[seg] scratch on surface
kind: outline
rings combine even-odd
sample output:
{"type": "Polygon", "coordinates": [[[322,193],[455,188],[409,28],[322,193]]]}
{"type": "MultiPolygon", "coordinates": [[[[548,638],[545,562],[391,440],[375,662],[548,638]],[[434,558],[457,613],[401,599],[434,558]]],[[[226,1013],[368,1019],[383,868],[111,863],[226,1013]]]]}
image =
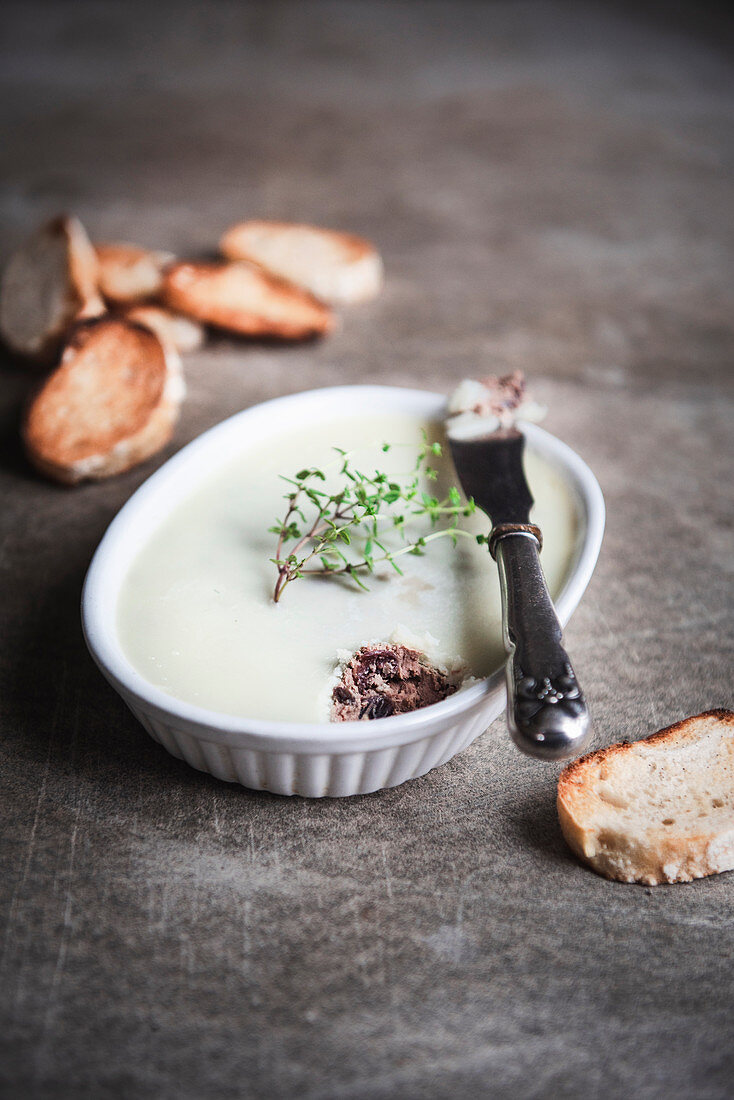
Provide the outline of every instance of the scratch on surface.
{"type": "Polygon", "coordinates": [[[160,915],[156,927],[157,930],[165,931],[168,924],[170,881],[170,880],[167,876],[161,884],[160,899],[160,915]]]}
{"type": "Polygon", "coordinates": [[[250,958],[252,951],[252,938],[250,928],[250,916],[251,908],[249,900],[245,900],[243,904],[242,913],[242,940],[241,944],[242,952],[242,957],[241,970],[243,974],[248,974],[250,969],[250,958]]]}
{"type": "Polygon", "coordinates": [[[179,938],[179,947],[180,969],[188,978],[192,977],[195,969],[194,962],[194,955],[193,946],[189,938],[186,934],[182,934],[179,938]]]}
{"type": "Polygon", "coordinates": [[[21,896],[25,886],[33,859],[41,810],[46,795],[52,751],[55,741],[59,718],[66,692],[67,666],[64,662],[61,667],[60,684],[55,711],[51,725],[43,774],[35,806],[34,816],[28,841],[22,876],[12,895],[8,913],[2,959],[0,963],[0,973],[4,973],[7,965],[13,932],[18,916],[21,896]]]}
{"type": "Polygon", "coordinates": [[[611,626],[607,617],[602,610],[598,603],[597,605],[597,616],[603,623],[607,630],[610,639],[613,645],[617,646],[621,645],[627,649],[636,664],[640,664],[640,658],[638,653],[630,640],[635,636],[632,632],[620,631],[615,631],[611,626]]]}
{"type": "Polygon", "coordinates": [[[598,620],[603,624],[606,629],[610,639],[613,643],[616,642],[616,638],[615,633],[611,626],[611,625],[598,600],[595,600],[595,613],[598,620]]]}
{"type": "Polygon", "coordinates": [[[40,814],[40,810],[46,794],[48,773],[50,765],[51,741],[49,741],[49,747],[46,759],[44,772],[36,803],[33,821],[28,841],[22,876],[12,895],[7,920],[2,959],[0,963],[0,973],[5,971],[12,934],[19,906],[19,899],[25,886],[33,857],[40,814]]]}
{"type": "Polygon", "coordinates": [[[385,876],[386,890],[388,897],[392,900],[393,896],[391,875],[388,867],[387,858],[386,846],[383,841],[381,846],[382,854],[382,859],[385,876]]]}
{"type": "Polygon", "coordinates": [[[68,946],[72,930],[73,888],[73,880],[76,844],[81,805],[77,803],[69,845],[69,855],[67,869],[67,881],[64,900],[63,923],[56,960],[48,995],[48,1003],[45,1015],[36,1064],[37,1075],[42,1075],[47,1057],[49,1039],[57,1010],[58,994],[63,978],[68,946]]]}
{"type": "Polygon", "coordinates": [[[72,890],[76,842],[80,812],[80,805],[77,805],[74,823],[71,833],[64,908],[62,932],[49,996],[51,1003],[62,980],[71,926],[71,917],[73,901],[73,894],[72,890]]]}
{"type": "Polygon", "coordinates": [[[359,903],[357,898],[353,897],[349,903],[349,910],[351,911],[355,934],[357,949],[351,952],[353,964],[356,965],[359,979],[365,988],[370,986],[370,975],[368,967],[368,952],[365,948],[363,925],[359,913],[359,903]]]}
{"type": "Polygon", "coordinates": [[[464,909],[469,885],[474,878],[479,874],[479,870],[473,870],[467,877],[462,884],[459,897],[456,916],[456,929],[461,932],[464,918],[464,909]]]}
{"type": "Polygon", "coordinates": [[[454,922],[441,924],[434,933],[421,937],[424,943],[440,958],[448,961],[455,965],[460,963],[469,946],[469,940],[463,929],[465,905],[471,882],[479,874],[479,870],[474,870],[466,877],[460,887],[454,922]]]}
{"type": "Polygon", "coordinates": [[[280,854],[276,846],[272,851],[272,856],[275,869],[276,876],[280,877],[282,872],[281,862],[280,858],[280,854]]]}

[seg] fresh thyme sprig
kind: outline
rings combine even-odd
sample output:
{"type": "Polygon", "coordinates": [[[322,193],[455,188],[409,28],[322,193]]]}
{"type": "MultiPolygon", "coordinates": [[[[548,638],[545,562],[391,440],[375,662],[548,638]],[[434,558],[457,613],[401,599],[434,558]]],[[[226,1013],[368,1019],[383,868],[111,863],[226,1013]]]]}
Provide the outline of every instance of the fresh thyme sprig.
{"type": "MultiPolygon", "coordinates": [[[[278,537],[275,555],[271,560],[278,570],[273,599],[277,604],[289,582],[310,575],[347,575],[362,589],[367,589],[359,574],[373,572],[378,564],[388,562],[398,574],[403,572],[395,559],[407,554],[421,555],[429,543],[439,538],[450,537],[455,546],[458,536],[470,534],[458,526],[460,517],[472,515],[476,507],[473,500],[463,501],[458,489],[452,486],[442,500],[420,488],[421,477],[435,482],[439,472],[429,463],[432,456],[441,457],[442,451],[440,443],[429,443],[424,432],[424,444],[418,455],[412,474],[404,481],[377,470],[370,476],[354,468],[346,451],[334,447],[341,460],[340,474],[342,482],[338,490],[331,493],[320,487],[327,479],[323,470],[314,467],[303,469],[292,478],[282,478],[292,487],[285,497],[288,504],[284,518],[268,529],[278,537]],[[396,550],[387,548],[381,526],[397,532],[405,544],[396,550]],[[409,530],[421,518],[428,519],[433,529],[443,521],[446,525],[421,536],[409,530]]],[[[382,448],[385,453],[392,448],[387,442],[382,448]]]]}

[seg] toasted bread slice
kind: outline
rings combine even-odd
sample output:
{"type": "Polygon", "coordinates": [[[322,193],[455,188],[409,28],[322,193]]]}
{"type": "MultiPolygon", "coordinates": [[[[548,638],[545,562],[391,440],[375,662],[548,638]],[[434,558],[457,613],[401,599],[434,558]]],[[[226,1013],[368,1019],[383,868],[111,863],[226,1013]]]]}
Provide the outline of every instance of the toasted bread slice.
{"type": "Polygon", "coordinates": [[[620,743],[585,756],[566,767],[559,778],[557,806],[563,834],[573,851],[602,875],[625,882],[638,882],[650,885],[687,881],[734,868],[734,711],[715,710],[689,718],[635,743],[620,743]]]}
{"type": "Polygon", "coordinates": [[[334,320],[329,308],[309,293],[247,262],[222,262],[218,263],[177,263],[168,268],[164,274],[161,298],[168,307],[202,322],[240,335],[286,339],[303,339],[328,333],[333,328],[334,320]]]}
{"type": "Polygon", "coordinates": [[[148,250],[126,243],[106,243],[94,245],[99,267],[99,289],[106,300],[114,305],[123,305],[141,302],[155,298],[160,291],[162,284],[162,271],[176,259],[172,253],[148,250]]]}
{"type": "Polygon", "coordinates": [[[176,350],[182,353],[196,351],[204,342],[204,327],[197,321],[154,304],[144,304],[130,307],[124,310],[124,316],[130,320],[146,326],[158,335],[162,342],[172,345],[176,350]]]}
{"type": "Polygon", "coordinates": [[[232,260],[248,260],[259,264],[266,269],[308,290],[324,302],[343,303],[362,301],[375,297],[383,285],[383,267],[380,255],[371,243],[362,238],[347,233],[300,224],[252,220],[234,225],[221,237],[220,248],[223,255],[232,260]]]}
{"type": "Polygon", "coordinates": [[[73,484],[86,479],[102,479],[130,468],[161,449],[170,439],[184,392],[181,364],[176,352],[164,346],[151,330],[121,318],[103,318],[80,324],[74,331],[57,369],[44,382],[27,408],[22,433],[29,458],[40,471],[63,483],[73,484]]]}
{"type": "Polygon", "coordinates": [[[104,311],[104,305],[97,292],[98,267],[94,250],[81,223],[74,217],[60,216],[45,224],[12,255],[4,271],[0,285],[0,333],[10,349],[29,360],[48,366],[54,363],[68,334],[78,318],[98,315],[104,311]]]}

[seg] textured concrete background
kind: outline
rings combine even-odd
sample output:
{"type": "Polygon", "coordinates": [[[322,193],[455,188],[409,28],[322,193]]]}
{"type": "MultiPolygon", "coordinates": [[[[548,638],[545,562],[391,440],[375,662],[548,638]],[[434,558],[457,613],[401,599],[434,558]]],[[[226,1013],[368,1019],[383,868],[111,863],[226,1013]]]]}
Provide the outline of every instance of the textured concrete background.
{"type": "MultiPolygon", "coordinates": [[[[190,394],[171,452],[230,413],[269,396],[335,382],[377,381],[447,389],[467,372],[522,365],[551,409],[548,426],[580,451],[598,475],[608,500],[608,531],[597,573],[566,635],[595,714],[597,744],[640,736],[694,711],[732,703],[732,354],[734,350],[732,183],[734,83],[724,24],[692,5],[496,4],[215,4],[180,6],[26,3],[5,6],[0,75],[0,260],[43,216],[73,208],[97,237],[122,237],[191,254],[208,250],[229,221],[253,215],[299,218],[359,230],[377,239],[387,260],[387,290],[378,302],[345,312],[343,330],[323,344],[287,349],[217,340],[186,363],[190,394]]],[[[6,362],[0,380],[2,531],[0,981],[3,1095],[11,1097],[673,1097],[732,1096],[732,875],[658,890],[607,883],[579,865],[564,847],[553,806],[557,768],[520,758],[499,721],[463,755],[418,782],[358,800],[313,802],[258,794],[214,781],[171,759],[148,739],[92,666],[82,643],[77,607],[84,570],[109,520],[160,459],[109,483],[66,492],[37,479],[22,460],[15,430],[29,375],[6,362]]]]}

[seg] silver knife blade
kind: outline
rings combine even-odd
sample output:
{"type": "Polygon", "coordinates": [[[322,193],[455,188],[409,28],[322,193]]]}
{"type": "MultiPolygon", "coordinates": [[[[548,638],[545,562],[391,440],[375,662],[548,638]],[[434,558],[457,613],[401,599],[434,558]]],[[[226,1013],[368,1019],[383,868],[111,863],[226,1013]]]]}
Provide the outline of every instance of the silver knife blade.
{"type": "Polygon", "coordinates": [[[478,507],[488,514],[494,526],[505,524],[528,524],[530,511],[534,502],[524,474],[523,461],[525,437],[518,429],[507,429],[474,439],[454,439],[449,435],[450,448],[456,471],[466,496],[473,498],[478,507]]]}
{"type": "Polygon", "coordinates": [[[591,727],[585,701],[562,641],[562,631],[538,560],[543,535],[530,521],[530,510],[534,502],[523,470],[524,434],[514,429],[503,429],[478,438],[449,438],[450,449],[461,487],[490,518],[493,526],[488,546],[499,568],[502,603],[503,633],[507,654],[507,723],[514,742],[523,751],[540,759],[559,760],[578,754],[588,743],[591,727]]]}

